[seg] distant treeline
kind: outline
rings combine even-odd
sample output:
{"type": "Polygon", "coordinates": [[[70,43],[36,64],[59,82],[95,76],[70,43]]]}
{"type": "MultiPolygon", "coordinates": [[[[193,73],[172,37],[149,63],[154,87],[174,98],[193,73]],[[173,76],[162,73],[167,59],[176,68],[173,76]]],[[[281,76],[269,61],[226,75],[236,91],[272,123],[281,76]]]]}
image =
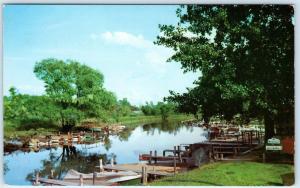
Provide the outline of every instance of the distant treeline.
{"type": "Polygon", "coordinates": [[[34,70],[35,75],[44,82],[46,95],[36,96],[19,93],[15,87],[9,88],[9,95],[4,97],[4,120],[11,122],[17,130],[23,130],[35,128],[59,128],[66,131],[83,121],[88,119],[92,119],[101,122],[118,122],[121,117],[128,116],[135,116],[140,114],[149,115],[161,115],[163,119],[167,119],[168,115],[174,112],[174,104],[159,102],[156,106],[152,102],[140,107],[138,107],[130,104],[126,98],[118,100],[115,94],[105,89],[103,85],[104,81],[104,77],[102,73],[78,62],[69,60],[65,61],[54,59],[46,59],[36,63],[34,70]]]}

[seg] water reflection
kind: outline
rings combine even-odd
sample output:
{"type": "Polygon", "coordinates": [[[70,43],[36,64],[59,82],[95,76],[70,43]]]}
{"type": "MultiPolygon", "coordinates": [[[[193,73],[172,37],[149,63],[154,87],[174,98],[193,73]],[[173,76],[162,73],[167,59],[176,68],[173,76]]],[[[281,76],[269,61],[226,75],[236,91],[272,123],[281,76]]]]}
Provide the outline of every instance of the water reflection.
{"type": "Polygon", "coordinates": [[[3,167],[3,171],[4,175],[9,171],[8,164],[7,166],[7,161],[4,160],[3,167]]]}
{"type": "Polygon", "coordinates": [[[165,122],[159,123],[146,124],[141,127],[143,127],[143,131],[145,131],[150,135],[154,135],[154,133],[157,129],[159,134],[162,132],[166,132],[174,135],[178,135],[176,134],[181,131],[182,127],[183,127],[188,131],[192,132],[193,131],[193,127],[191,126],[185,126],[179,123],[171,123],[167,121],[163,121],[165,122]]]}
{"type": "Polygon", "coordinates": [[[64,177],[68,170],[72,169],[84,173],[90,173],[95,170],[95,166],[99,165],[99,159],[102,158],[104,163],[109,161],[113,157],[115,162],[120,164],[127,163],[134,163],[139,162],[138,155],[144,153],[149,153],[150,150],[157,150],[158,154],[162,154],[163,149],[172,149],[174,145],[193,143],[206,140],[205,133],[201,128],[195,127],[189,127],[174,123],[168,123],[161,123],[142,125],[135,128],[127,128],[123,131],[115,135],[111,134],[101,135],[100,138],[101,142],[85,145],[87,144],[78,144],[73,146],[76,147],[76,154],[63,155],[63,148],[60,147],[56,148],[42,149],[38,152],[30,151],[27,152],[17,151],[5,156],[4,157],[4,166],[8,169],[4,171],[5,182],[8,184],[21,185],[30,185],[30,180],[35,174],[36,169],[40,172],[40,176],[47,178],[51,175],[51,170],[54,170],[54,178],[60,179],[64,177]]]}
{"type": "MultiPolygon", "coordinates": [[[[68,171],[68,170],[72,169],[76,170],[80,172],[87,173],[93,172],[95,170],[95,166],[99,165],[99,159],[101,158],[104,162],[105,163],[110,160],[111,157],[114,157],[114,155],[100,154],[88,154],[83,151],[81,151],[75,154],[74,153],[69,155],[63,155],[63,152],[61,155],[57,156],[57,152],[50,151],[49,156],[50,157],[41,161],[42,165],[42,167],[38,169],[35,169],[35,171],[38,170],[40,174],[40,176],[46,178],[50,178],[51,174],[51,170],[53,170],[53,177],[56,179],[62,179],[68,171]]],[[[30,181],[35,175],[35,172],[31,172],[26,176],[26,180],[30,181]]]]}

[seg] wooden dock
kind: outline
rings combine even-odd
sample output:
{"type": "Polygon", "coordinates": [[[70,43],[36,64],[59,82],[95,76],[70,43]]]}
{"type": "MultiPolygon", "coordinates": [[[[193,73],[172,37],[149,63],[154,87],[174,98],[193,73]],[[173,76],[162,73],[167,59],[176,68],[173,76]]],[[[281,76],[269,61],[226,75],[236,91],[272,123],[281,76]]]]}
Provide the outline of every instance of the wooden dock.
{"type": "MultiPolygon", "coordinates": [[[[173,174],[174,173],[165,172],[163,172],[167,170],[171,172],[173,171],[173,168],[162,166],[149,166],[141,164],[132,164],[130,165],[107,165],[103,166],[103,169],[107,170],[122,171],[130,171],[141,174],[142,172],[142,166],[146,166],[147,168],[147,174],[151,175],[162,176],[172,176],[173,174]]],[[[96,166],[96,168],[99,168],[101,166],[96,166]]]]}
{"type": "Polygon", "coordinates": [[[103,181],[98,181],[94,184],[92,184],[92,181],[86,181],[81,183],[79,178],[77,181],[70,182],[70,181],[59,180],[53,179],[42,178],[38,178],[38,182],[35,178],[31,180],[35,182],[34,185],[38,185],[43,184],[49,185],[66,186],[85,186],[91,186],[95,185],[102,186],[109,186],[116,185],[115,183],[111,183],[103,181]]]}
{"type": "MultiPolygon", "coordinates": [[[[181,159],[177,156],[152,156],[148,154],[141,154],[143,155],[139,155],[139,160],[142,161],[147,161],[151,160],[158,161],[173,161],[175,157],[175,160],[179,161],[181,159]]],[[[182,159],[189,159],[186,157],[182,157],[182,159]]]]}

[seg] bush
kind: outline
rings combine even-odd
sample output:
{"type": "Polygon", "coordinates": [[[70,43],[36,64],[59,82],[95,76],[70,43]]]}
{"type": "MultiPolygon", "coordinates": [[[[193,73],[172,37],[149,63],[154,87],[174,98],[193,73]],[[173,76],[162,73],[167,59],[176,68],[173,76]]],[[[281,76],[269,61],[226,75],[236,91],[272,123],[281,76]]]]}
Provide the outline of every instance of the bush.
{"type": "Polygon", "coordinates": [[[52,121],[48,120],[43,120],[32,118],[33,119],[28,119],[22,120],[21,119],[20,124],[17,128],[17,130],[28,130],[32,129],[36,130],[42,128],[47,129],[51,129],[59,127],[52,121]]]}

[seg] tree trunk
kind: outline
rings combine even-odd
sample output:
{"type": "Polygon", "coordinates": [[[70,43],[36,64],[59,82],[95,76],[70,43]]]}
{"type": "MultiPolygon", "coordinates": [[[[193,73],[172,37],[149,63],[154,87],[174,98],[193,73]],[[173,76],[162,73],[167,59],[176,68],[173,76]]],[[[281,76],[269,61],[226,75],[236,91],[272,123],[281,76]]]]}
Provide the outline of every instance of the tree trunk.
{"type": "Polygon", "coordinates": [[[268,113],[266,113],[264,117],[265,131],[265,143],[267,143],[267,140],[273,137],[275,133],[274,130],[274,118],[268,113]]]}

